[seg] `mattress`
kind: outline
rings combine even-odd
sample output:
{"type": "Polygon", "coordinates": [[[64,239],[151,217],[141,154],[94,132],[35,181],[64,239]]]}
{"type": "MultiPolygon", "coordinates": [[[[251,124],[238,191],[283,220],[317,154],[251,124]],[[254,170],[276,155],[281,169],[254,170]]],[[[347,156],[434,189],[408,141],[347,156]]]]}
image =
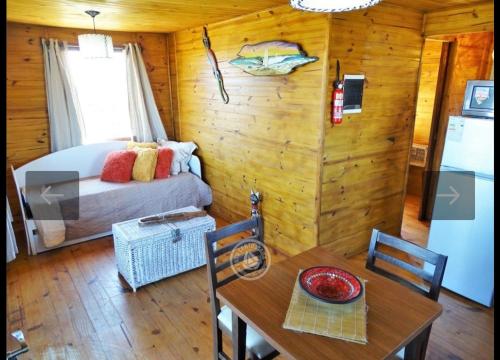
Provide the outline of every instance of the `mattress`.
{"type": "MultiPolygon", "coordinates": [[[[148,182],[133,181],[126,183],[119,183],[103,182],[97,177],[88,178],[79,181],[79,209],[78,220],[64,220],[65,229],[65,241],[87,237],[111,231],[111,224],[189,206],[194,206],[200,208],[210,205],[212,201],[212,193],[210,187],[194,174],[190,173],[182,173],[165,179],[159,179],[148,182]]],[[[71,201],[60,201],[60,206],[63,219],[75,212],[71,201]]],[[[52,193],[58,193],[65,184],[53,185],[52,193]]]]}

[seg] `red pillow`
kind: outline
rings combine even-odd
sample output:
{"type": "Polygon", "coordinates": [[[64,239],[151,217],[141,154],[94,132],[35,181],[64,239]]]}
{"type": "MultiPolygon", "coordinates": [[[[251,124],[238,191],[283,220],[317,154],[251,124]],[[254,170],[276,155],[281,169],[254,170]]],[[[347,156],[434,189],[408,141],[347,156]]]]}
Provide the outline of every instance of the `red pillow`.
{"type": "Polygon", "coordinates": [[[114,182],[118,182],[122,183],[130,181],[132,176],[132,171],[137,154],[134,150],[121,150],[117,151],[113,151],[107,154],[104,164],[100,179],[103,181],[114,182]]]}
{"type": "Polygon", "coordinates": [[[172,149],[167,147],[158,147],[158,155],[154,178],[157,179],[168,178],[170,175],[171,164],[173,159],[174,153],[172,149]]]}

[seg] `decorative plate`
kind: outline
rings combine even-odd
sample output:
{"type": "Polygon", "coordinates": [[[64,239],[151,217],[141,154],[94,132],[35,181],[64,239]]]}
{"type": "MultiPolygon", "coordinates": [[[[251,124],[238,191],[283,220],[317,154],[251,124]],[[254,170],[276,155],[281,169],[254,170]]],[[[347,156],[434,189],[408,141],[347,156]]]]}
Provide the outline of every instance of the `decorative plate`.
{"type": "Polygon", "coordinates": [[[315,266],[302,271],[299,277],[299,284],[304,291],[315,298],[329,303],[340,304],[344,304],[352,302],[358,299],[363,294],[363,287],[359,279],[350,273],[338,268],[330,266],[315,266]]]}

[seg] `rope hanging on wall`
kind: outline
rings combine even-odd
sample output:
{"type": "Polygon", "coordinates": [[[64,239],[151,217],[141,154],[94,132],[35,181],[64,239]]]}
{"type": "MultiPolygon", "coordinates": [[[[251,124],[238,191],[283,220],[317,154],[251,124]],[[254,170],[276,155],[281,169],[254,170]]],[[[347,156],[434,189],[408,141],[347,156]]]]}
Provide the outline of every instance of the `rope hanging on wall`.
{"type": "Polygon", "coordinates": [[[203,27],[203,42],[206,52],[208,60],[212,68],[213,74],[217,81],[221,97],[224,103],[227,104],[229,101],[229,97],[224,87],[222,75],[218,67],[216,58],[214,53],[211,49],[206,27],[203,27]]]}

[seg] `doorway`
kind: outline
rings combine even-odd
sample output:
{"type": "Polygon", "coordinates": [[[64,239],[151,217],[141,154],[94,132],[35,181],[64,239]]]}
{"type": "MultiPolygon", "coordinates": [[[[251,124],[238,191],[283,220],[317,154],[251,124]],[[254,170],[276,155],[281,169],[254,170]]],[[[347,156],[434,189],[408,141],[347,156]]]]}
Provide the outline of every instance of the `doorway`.
{"type": "Polygon", "coordinates": [[[467,80],[493,80],[493,32],[483,32],[442,36],[426,39],[423,47],[420,71],[412,149],[412,154],[409,166],[401,237],[425,247],[427,243],[428,235],[435,195],[435,178],[430,171],[439,171],[444,146],[449,115],[461,115],[464,94],[467,80]]]}
{"type": "Polygon", "coordinates": [[[426,246],[428,237],[430,222],[426,212],[428,206],[432,177],[428,176],[432,167],[432,162],[437,135],[438,124],[441,110],[443,92],[446,76],[450,45],[450,41],[430,39],[426,39],[423,46],[420,70],[415,119],[406,191],[405,206],[403,217],[402,237],[419,245],[426,246]]]}

